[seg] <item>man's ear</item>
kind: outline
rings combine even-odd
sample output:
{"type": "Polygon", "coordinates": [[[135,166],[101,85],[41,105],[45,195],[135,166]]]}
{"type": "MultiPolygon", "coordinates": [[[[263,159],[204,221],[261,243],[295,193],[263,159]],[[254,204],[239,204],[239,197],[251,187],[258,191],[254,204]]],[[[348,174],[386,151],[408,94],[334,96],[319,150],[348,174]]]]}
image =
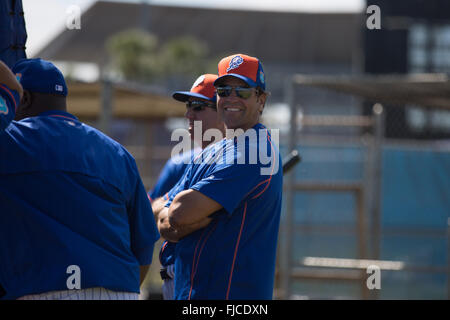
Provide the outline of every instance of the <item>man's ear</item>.
{"type": "Polygon", "coordinates": [[[258,95],[257,99],[259,103],[259,111],[261,115],[265,106],[265,103],[267,98],[267,94],[263,92],[259,95],[258,95]]]}
{"type": "Polygon", "coordinates": [[[22,100],[21,98],[20,108],[23,110],[27,110],[31,107],[32,103],[32,99],[33,99],[31,91],[25,90],[23,92],[22,100]]]}
{"type": "Polygon", "coordinates": [[[33,98],[33,94],[29,91],[24,89],[23,94],[18,107],[17,106],[16,114],[14,120],[18,121],[30,116],[30,111],[32,104],[33,98]]]}

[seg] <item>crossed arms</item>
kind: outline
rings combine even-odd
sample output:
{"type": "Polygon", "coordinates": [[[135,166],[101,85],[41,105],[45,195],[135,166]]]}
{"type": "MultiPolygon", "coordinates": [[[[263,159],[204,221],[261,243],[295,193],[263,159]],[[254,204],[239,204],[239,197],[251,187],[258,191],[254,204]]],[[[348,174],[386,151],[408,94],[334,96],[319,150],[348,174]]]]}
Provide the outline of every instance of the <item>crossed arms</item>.
{"type": "Polygon", "coordinates": [[[212,220],[209,216],[213,213],[222,208],[222,205],[208,197],[197,191],[192,189],[188,189],[177,194],[168,208],[164,206],[167,202],[163,197],[156,199],[152,204],[152,208],[158,229],[162,237],[172,242],[176,242],[180,239],[189,234],[208,225],[212,220]]]}

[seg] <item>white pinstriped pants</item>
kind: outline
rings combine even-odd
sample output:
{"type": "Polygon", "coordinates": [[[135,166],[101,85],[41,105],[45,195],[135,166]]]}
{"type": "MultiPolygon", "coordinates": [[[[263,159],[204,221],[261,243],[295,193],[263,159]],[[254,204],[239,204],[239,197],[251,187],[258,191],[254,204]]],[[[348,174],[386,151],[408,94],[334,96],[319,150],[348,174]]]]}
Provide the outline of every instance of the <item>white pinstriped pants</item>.
{"type": "Polygon", "coordinates": [[[140,294],[132,292],[119,292],[110,290],[100,287],[92,288],[77,290],[72,290],[52,291],[44,293],[38,294],[27,295],[19,298],[16,300],[138,300],[140,294]]]}
{"type": "Polygon", "coordinates": [[[174,266],[173,264],[166,267],[167,274],[173,279],[165,279],[162,286],[163,299],[166,300],[173,300],[174,294],[174,266]]]}

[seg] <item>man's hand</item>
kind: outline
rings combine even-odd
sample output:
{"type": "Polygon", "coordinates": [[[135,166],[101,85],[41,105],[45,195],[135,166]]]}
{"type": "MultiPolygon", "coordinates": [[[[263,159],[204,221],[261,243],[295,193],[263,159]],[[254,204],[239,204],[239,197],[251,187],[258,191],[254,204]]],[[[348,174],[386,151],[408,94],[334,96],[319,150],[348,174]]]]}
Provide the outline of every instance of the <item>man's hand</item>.
{"type": "Polygon", "coordinates": [[[7,65],[0,61],[0,84],[6,85],[9,89],[17,91],[19,93],[20,99],[22,99],[23,93],[23,89],[20,83],[19,83],[14,75],[7,65]]]}
{"type": "Polygon", "coordinates": [[[161,197],[156,199],[151,203],[153,213],[154,215],[155,221],[158,222],[160,213],[165,207],[165,205],[167,202],[168,201],[163,198],[165,197],[161,197]]]}

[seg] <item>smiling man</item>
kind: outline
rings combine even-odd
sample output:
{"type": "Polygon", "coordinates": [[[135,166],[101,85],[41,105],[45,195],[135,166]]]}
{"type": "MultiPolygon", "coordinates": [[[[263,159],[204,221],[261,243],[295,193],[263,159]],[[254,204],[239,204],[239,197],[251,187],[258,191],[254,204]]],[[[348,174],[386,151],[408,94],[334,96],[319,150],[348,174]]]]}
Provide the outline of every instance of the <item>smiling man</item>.
{"type": "Polygon", "coordinates": [[[264,107],[267,95],[264,91],[265,87],[264,73],[258,59],[242,55],[235,55],[221,61],[219,65],[219,73],[224,75],[215,81],[215,84],[218,96],[218,108],[219,114],[223,119],[226,124],[227,129],[240,129],[247,130],[258,124],[264,107]],[[252,78],[241,74],[252,73],[251,67],[256,70],[256,77],[255,82],[252,78]]]}
{"type": "Polygon", "coordinates": [[[219,116],[223,119],[227,131],[239,129],[243,134],[224,139],[204,149],[202,153],[202,161],[190,164],[183,178],[169,193],[169,199],[165,209],[167,218],[159,221],[161,235],[172,241],[178,241],[175,256],[175,299],[272,299],[275,268],[276,247],[282,200],[282,173],[278,165],[282,160],[268,130],[260,122],[260,116],[264,108],[267,96],[262,65],[258,59],[244,54],[237,54],[223,59],[218,63],[219,77],[214,83],[217,91],[217,104],[219,116]],[[246,155],[257,154],[262,146],[266,150],[270,158],[269,164],[265,165],[261,161],[249,162],[246,155]],[[269,166],[269,175],[262,174],[261,168],[269,166]],[[239,152],[238,145],[244,145],[246,152],[239,152]],[[226,153],[227,160],[231,154],[232,161],[221,161],[226,153]]]}

